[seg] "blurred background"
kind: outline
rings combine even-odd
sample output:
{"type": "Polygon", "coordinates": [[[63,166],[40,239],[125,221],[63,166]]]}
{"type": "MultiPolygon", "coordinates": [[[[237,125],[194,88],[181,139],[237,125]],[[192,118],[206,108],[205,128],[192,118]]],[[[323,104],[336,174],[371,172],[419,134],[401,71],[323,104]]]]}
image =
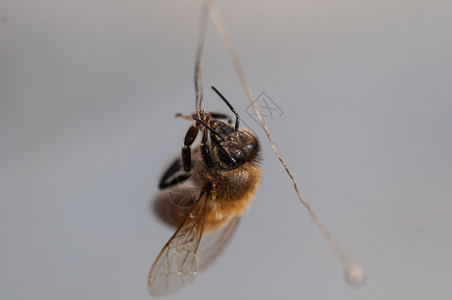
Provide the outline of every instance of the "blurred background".
{"type": "MultiPolygon", "coordinates": [[[[297,199],[290,181],[248,109],[249,104],[219,37],[210,23],[202,65],[205,86],[216,85],[242,115],[244,124],[255,132],[263,143],[263,177],[258,193],[227,250],[207,272],[171,299],[443,299],[451,298],[452,153],[452,1],[375,1],[217,1],[238,50],[249,83],[257,98],[280,153],[290,166],[304,195],[347,252],[366,269],[368,278],[363,287],[353,288],[346,284],[339,263],[297,199]]],[[[2,0],[0,8],[0,299],[149,299],[146,284],[148,271],[160,250],[175,230],[157,220],[151,209],[160,174],[180,151],[189,122],[173,118],[176,112],[191,113],[194,109],[193,69],[201,1],[110,1],[2,0]]],[[[228,112],[226,107],[210,89],[205,89],[205,109],[228,112]]]]}

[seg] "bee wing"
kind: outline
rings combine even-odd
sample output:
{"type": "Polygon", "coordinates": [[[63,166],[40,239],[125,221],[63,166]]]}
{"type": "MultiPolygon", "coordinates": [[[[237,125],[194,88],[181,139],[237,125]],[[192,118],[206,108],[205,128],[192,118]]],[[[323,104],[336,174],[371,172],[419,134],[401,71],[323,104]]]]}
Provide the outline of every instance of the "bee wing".
{"type": "Polygon", "coordinates": [[[200,246],[198,252],[198,267],[200,271],[203,271],[211,265],[220,255],[224,250],[234,234],[242,217],[232,217],[225,225],[216,231],[208,234],[203,235],[200,246]]]}
{"type": "Polygon", "coordinates": [[[148,279],[148,287],[149,293],[153,296],[164,296],[175,292],[181,289],[195,280],[197,273],[196,258],[196,254],[203,231],[206,205],[210,193],[206,193],[200,196],[189,215],[161,251],[154,263],[150,271],[148,279]]]}

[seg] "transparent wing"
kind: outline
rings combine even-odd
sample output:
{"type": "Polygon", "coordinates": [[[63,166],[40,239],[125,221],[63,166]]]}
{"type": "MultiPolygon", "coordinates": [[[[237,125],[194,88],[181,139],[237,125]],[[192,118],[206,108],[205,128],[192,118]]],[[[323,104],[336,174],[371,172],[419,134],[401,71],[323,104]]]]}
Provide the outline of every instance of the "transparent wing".
{"type": "Polygon", "coordinates": [[[220,255],[224,250],[234,234],[240,222],[241,218],[239,217],[233,217],[224,225],[219,229],[211,233],[203,235],[201,241],[198,251],[198,270],[203,271],[211,265],[220,255]]]}
{"type": "Polygon", "coordinates": [[[178,229],[161,251],[150,271],[148,279],[148,287],[149,293],[153,296],[162,296],[174,293],[194,281],[197,275],[196,254],[203,231],[206,206],[209,196],[208,192],[201,196],[184,222],[178,229]]]}

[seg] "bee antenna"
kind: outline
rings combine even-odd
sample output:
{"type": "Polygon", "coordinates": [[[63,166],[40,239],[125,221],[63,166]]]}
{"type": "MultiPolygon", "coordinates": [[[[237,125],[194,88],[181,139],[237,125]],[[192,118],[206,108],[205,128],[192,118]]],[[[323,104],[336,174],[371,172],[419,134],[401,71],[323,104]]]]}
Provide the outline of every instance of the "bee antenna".
{"type": "Polygon", "coordinates": [[[235,132],[237,132],[239,128],[240,117],[238,113],[237,113],[233,107],[225,97],[213,86],[210,87],[217,93],[217,94],[225,103],[229,108],[235,115],[236,117],[235,128],[235,132]]]}
{"type": "Polygon", "coordinates": [[[193,115],[193,119],[200,123],[213,133],[223,140],[223,141],[225,140],[223,136],[217,132],[210,126],[203,121],[197,117],[194,117],[193,115]]]}

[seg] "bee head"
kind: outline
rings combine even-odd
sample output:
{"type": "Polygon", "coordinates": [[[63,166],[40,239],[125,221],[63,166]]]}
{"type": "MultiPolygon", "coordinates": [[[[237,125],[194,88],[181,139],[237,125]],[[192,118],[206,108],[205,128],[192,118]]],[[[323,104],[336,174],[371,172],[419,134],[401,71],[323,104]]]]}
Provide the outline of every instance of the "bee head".
{"type": "Polygon", "coordinates": [[[240,128],[236,131],[234,125],[219,121],[215,121],[213,128],[218,134],[210,134],[212,149],[219,162],[220,167],[227,169],[235,169],[247,162],[257,162],[260,146],[258,140],[255,135],[246,129],[240,128]],[[218,136],[224,137],[221,140],[218,136]]]}
{"type": "MultiPolygon", "coordinates": [[[[198,123],[206,128],[210,131],[211,148],[220,168],[228,170],[236,169],[247,162],[257,163],[259,159],[259,152],[260,146],[257,138],[251,131],[239,127],[240,121],[240,116],[235,110],[229,102],[214,86],[211,87],[224,102],[234,114],[236,118],[234,125],[219,120],[211,119],[210,121],[210,125],[197,117],[193,117],[198,123]]],[[[200,117],[204,119],[204,115],[200,117]]]]}

